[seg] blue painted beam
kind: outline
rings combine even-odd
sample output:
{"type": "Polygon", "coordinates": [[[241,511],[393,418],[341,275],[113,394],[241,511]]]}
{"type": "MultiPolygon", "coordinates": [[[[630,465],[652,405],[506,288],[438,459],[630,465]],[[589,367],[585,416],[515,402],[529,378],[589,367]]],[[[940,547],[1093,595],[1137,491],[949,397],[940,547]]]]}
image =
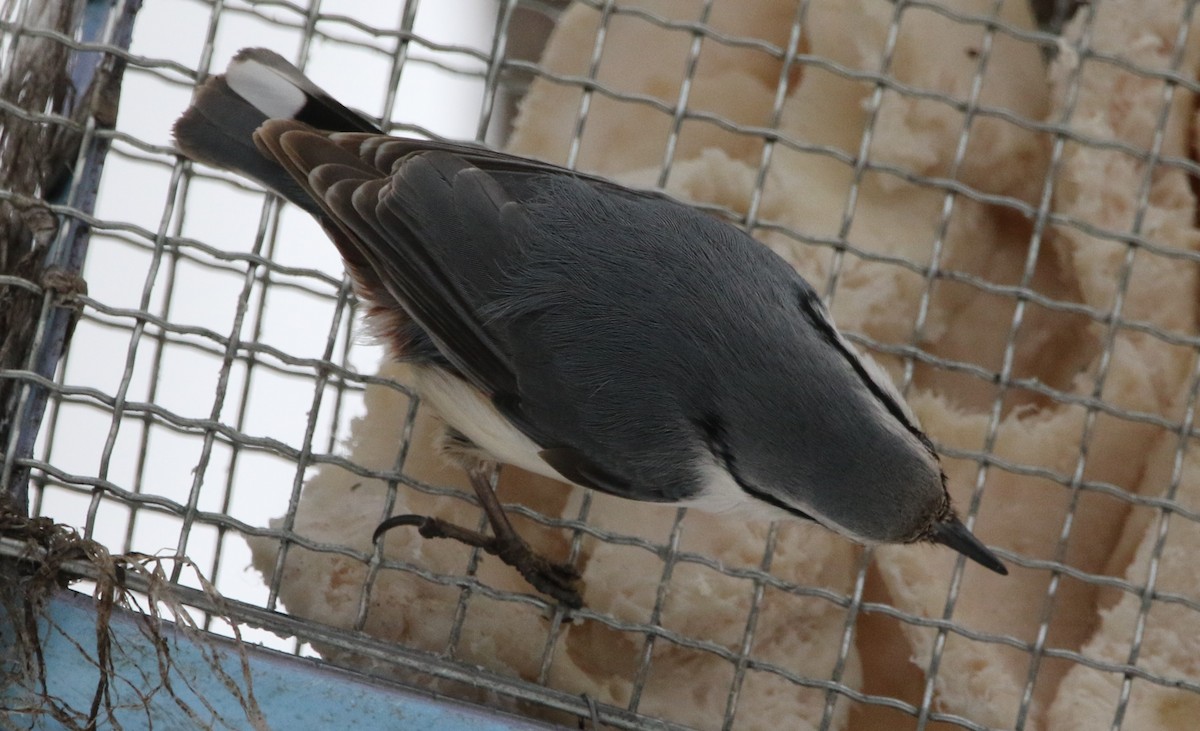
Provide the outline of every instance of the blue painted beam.
{"type": "MultiPolygon", "coordinates": [[[[424,691],[387,684],[311,660],[243,644],[218,636],[182,631],[165,620],[160,625],[164,653],[147,637],[140,615],[116,608],[111,617],[113,675],[108,687],[115,713],[100,712],[95,728],[158,729],[302,730],[307,729],[410,729],[424,731],[545,731],[555,727],[432,695],[424,691]],[[170,661],[166,677],[174,697],[164,684],[161,663],[165,657],[170,661]],[[244,701],[252,694],[254,705],[244,701]]],[[[96,658],[96,606],[89,597],[63,590],[50,599],[37,622],[45,668],[46,690],[84,726],[98,686],[99,674],[96,658]]],[[[68,728],[47,711],[37,676],[22,668],[15,637],[21,620],[9,614],[0,601],[0,727],[46,731],[68,728]]]]}

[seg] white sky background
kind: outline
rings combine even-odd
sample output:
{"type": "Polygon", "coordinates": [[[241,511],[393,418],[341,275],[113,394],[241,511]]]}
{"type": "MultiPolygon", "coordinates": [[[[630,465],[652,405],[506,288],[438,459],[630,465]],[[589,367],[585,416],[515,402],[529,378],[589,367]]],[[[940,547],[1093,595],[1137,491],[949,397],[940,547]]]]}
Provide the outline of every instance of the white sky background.
{"type": "MultiPolygon", "coordinates": [[[[182,339],[206,345],[211,352],[168,344],[154,379],[155,339],[149,331],[133,338],[134,317],[98,314],[110,327],[85,319],[78,326],[67,358],[64,383],[117,395],[125,384],[128,402],[151,402],[187,418],[216,420],[236,427],[247,370],[235,364],[224,399],[215,398],[224,345],[200,334],[182,339]]],[[[233,334],[247,263],[225,262],[191,246],[174,266],[167,256],[155,263],[152,242],[138,235],[93,234],[84,274],[91,297],[110,307],[132,310],[145,309],[174,323],[207,329],[227,338],[233,334]]],[[[111,409],[68,401],[54,422],[44,423],[38,457],[51,439],[48,462],[71,474],[104,478],[122,489],[159,495],[186,506],[204,451],[204,437],[152,426],[142,461],[143,419],[129,414],[115,425],[111,409]]],[[[279,274],[266,289],[255,283],[239,336],[253,339],[260,302],[263,314],[259,341],[297,358],[321,358],[331,327],[339,329],[337,362],[344,358],[357,372],[375,373],[382,350],[346,333],[360,324],[334,321],[336,287],[311,276],[279,274]]],[[[226,512],[251,526],[262,526],[285,513],[297,472],[292,461],[255,451],[241,451],[230,476],[232,451],[218,440],[200,474],[199,509],[226,512]]],[[[475,138],[484,81],[411,61],[404,67],[392,121],[413,123],[450,138],[475,138]]],[[[96,216],[159,231],[171,188],[171,159],[118,142],[108,157],[96,216]]],[[[223,251],[253,252],[265,198],[225,182],[196,179],[177,205],[185,209],[181,235],[223,251]]],[[[315,390],[315,369],[262,358],[285,367],[293,376],[255,367],[240,429],[250,436],[272,438],[301,449],[315,390]]],[[[344,103],[376,116],[383,113],[391,56],[318,37],[312,42],[306,72],[344,103]]],[[[138,55],[197,67],[214,7],[198,0],[147,0],[137,22],[131,51],[138,55]]],[[[306,18],[286,7],[229,0],[217,26],[211,72],[220,72],[238,48],[263,45],[297,61],[304,32],[261,16],[301,25],[306,18]]],[[[189,102],[192,89],[131,66],[125,77],[118,130],[154,145],[169,146],[171,125],[189,102]]],[[[105,496],[94,511],[91,535],[114,551],[174,554],[180,535],[180,518],[145,508],[134,515],[120,502],[105,496]]],[[[237,534],[226,534],[213,577],[217,531],[197,525],[185,550],[224,595],[260,605],[267,599],[260,574],[249,569],[249,550],[237,534]]],[[[495,0],[426,0],[419,5],[415,32],[426,39],[489,51],[496,14],[495,0]]],[[[341,279],[343,269],[336,251],[306,214],[285,206],[271,258],[287,266],[309,268],[341,279]]],[[[377,28],[398,29],[404,0],[313,0],[323,13],[349,16],[377,28]]],[[[42,498],[41,513],[81,529],[89,526],[90,494],[50,486],[42,498]]],[[[361,414],[361,399],[352,395],[334,422],[334,389],[323,392],[312,450],[327,452],[332,436],[344,437],[350,419],[361,414]]],[[[326,34],[391,50],[396,38],[373,37],[344,22],[322,20],[317,27],[326,34]]],[[[410,59],[435,58],[455,68],[482,71],[485,64],[464,54],[436,52],[415,43],[410,46],[410,59]]],[[[253,638],[279,645],[263,632],[253,638]]]]}

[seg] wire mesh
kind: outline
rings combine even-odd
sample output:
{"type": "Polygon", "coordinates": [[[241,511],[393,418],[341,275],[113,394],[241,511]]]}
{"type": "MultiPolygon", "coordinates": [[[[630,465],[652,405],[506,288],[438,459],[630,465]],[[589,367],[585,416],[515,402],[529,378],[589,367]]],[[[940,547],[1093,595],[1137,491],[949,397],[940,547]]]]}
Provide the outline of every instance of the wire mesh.
{"type": "MultiPolygon", "coordinates": [[[[144,9],[130,51],[104,46],[129,62],[121,109],[100,193],[79,324],[54,381],[12,370],[3,377],[45,385],[52,395],[31,469],[31,511],[69,524],[115,550],[189,556],[217,586],[246,638],[563,722],[592,715],[617,728],[756,728],[802,722],[814,728],[1098,728],[1185,728],[1200,706],[1199,573],[1181,568],[1200,528],[1200,500],[1194,492],[1194,409],[1200,376],[1193,109],[1200,49],[1193,1],[1035,3],[1037,24],[1017,0],[863,2],[732,0],[336,2],[158,0],[144,9]],[[483,141],[677,193],[745,226],[810,277],[853,342],[883,358],[948,459],[959,505],[1014,570],[1009,580],[985,579],[949,557],[910,547],[858,552],[837,539],[797,538],[797,526],[747,528],[720,552],[696,536],[717,525],[680,511],[644,526],[602,498],[576,494],[544,512],[502,472],[501,495],[526,529],[588,566],[584,609],[570,616],[501,576],[479,553],[399,553],[332,528],[377,523],[405,499],[473,511],[473,499],[429,467],[417,401],[396,369],[379,369],[380,349],[356,335],[356,306],[335,255],[310,220],[244,181],[177,158],[168,131],[196,85],[243,45],[267,45],[294,60],[321,85],[398,133],[483,141]],[[303,512],[319,478],[340,484],[328,517],[303,512]],[[770,655],[771,646],[805,647],[801,639],[829,649],[808,665],[770,655]],[[417,600],[429,628],[397,627],[386,619],[417,600]],[[631,580],[617,600],[591,600],[600,581],[631,580]],[[803,697],[807,716],[778,718],[781,697],[803,697]],[[870,40],[873,65],[847,61],[870,40]],[[855,124],[810,122],[834,114],[855,124]],[[807,562],[838,575],[798,571],[807,562]],[[915,250],[887,242],[918,238],[915,250]]],[[[193,578],[171,576],[213,632],[229,631],[193,578]]],[[[16,12],[0,31],[22,32],[16,12]]]]}

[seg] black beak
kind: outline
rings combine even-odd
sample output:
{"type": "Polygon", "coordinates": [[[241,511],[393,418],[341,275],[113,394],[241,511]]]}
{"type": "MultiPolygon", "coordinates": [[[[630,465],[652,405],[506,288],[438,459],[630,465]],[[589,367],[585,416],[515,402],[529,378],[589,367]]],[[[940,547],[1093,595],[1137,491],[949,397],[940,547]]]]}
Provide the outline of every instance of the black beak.
{"type": "Polygon", "coordinates": [[[957,517],[952,515],[946,520],[935,525],[930,539],[935,543],[947,546],[979,564],[1001,575],[1007,575],[1008,571],[1002,562],[981,542],[966,527],[957,517]]]}

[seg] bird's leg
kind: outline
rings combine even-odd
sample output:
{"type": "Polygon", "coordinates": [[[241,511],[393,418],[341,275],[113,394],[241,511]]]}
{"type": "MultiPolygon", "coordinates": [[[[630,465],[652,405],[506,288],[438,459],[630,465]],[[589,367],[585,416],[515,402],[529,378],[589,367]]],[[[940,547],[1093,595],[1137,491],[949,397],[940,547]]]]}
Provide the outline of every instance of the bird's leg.
{"type": "Polygon", "coordinates": [[[581,599],[574,585],[581,575],[572,564],[554,562],[534,552],[527,542],[516,532],[504,511],[492,487],[487,473],[480,469],[468,469],[468,476],[493,529],[492,548],[483,548],[498,557],[507,564],[518,570],[525,579],[538,590],[573,608],[582,606],[581,599]]]}
{"type": "Polygon", "coordinates": [[[534,588],[571,608],[582,607],[582,600],[575,586],[580,574],[571,564],[553,562],[534,552],[526,541],[513,528],[490,484],[487,471],[482,467],[467,467],[468,476],[493,529],[493,537],[465,528],[435,517],[412,515],[394,516],[382,522],[376,530],[372,540],[376,540],[386,531],[399,525],[415,525],[424,538],[449,538],[481,549],[497,557],[517,570],[534,588]]]}

